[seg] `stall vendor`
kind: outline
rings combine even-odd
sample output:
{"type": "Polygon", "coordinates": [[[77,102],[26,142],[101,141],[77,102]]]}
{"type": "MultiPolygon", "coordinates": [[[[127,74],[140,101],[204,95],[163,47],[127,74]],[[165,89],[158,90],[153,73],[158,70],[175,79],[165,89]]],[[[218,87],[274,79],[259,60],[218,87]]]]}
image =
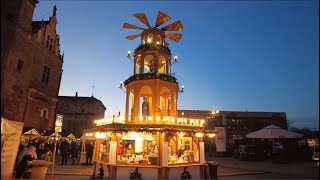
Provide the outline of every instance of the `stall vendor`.
{"type": "Polygon", "coordinates": [[[120,141],[117,151],[117,154],[120,155],[122,154],[122,149],[123,149],[122,145],[122,141],[120,141]]]}
{"type": "Polygon", "coordinates": [[[134,154],[134,150],[131,143],[130,145],[129,143],[128,148],[126,148],[126,150],[125,155],[128,156],[132,156],[134,154]]]}
{"type": "Polygon", "coordinates": [[[183,155],[185,150],[184,147],[185,146],[181,146],[177,153],[179,159],[182,155],[183,155]]]}

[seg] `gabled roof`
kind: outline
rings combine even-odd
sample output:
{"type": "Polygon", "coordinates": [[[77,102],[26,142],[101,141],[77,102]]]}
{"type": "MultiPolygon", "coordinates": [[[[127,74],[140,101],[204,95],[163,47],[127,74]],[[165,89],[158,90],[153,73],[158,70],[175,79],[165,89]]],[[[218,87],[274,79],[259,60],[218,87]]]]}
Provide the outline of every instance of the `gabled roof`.
{"type": "Polygon", "coordinates": [[[63,100],[76,101],[96,101],[101,103],[104,107],[106,109],[103,103],[98,99],[92,96],[91,97],[87,97],[71,96],[58,96],[59,101],[63,100]]]}
{"type": "Polygon", "coordinates": [[[38,31],[43,27],[48,24],[49,24],[49,21],[33,21],[32,24],[32,33],[36,33],[38,31]]]}
{"type": "Polygon", "coordinates": [[[101,101],[92,96],[91,97],[87,97],[73,96],[58,96],[58,99],[61,100],[71,100],[86,101],[101,101]]]}

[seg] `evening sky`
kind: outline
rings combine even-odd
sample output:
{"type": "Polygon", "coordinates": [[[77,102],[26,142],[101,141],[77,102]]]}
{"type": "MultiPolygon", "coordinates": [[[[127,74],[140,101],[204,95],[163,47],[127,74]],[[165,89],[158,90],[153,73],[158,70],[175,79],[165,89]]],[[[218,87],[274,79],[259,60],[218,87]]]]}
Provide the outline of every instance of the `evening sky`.
{"type": "Polygon", "coordinates": [[[156,15],[159,10],[167,14],[172,18],[166,25],[180,19],[184,27],[183,36],[178,44],[167,39],[173,56],[178,55],[178,63],[173,65],[172,70],[178,78],[179,86],[185,85],[185,92],[179,95],[177,109],[264,112],[286,112],[290,126],[314,128],[318,129],[319,123],[319,6],[318,0],[268,1],[216,1],[212,0],[200,1],[183,0],[169,1],[125,1],[121,0],[117,1],[102,0],[98,1],[70,1],[40,0],[36,8],[33,20],[47,20],[52,14],[53,5],[57,5],[57,31],[60,36],[60,48],[64,55],[63,72],[59,96],[74,96],[77,91],[79,96],[93,96],[102,101],[106,107],[106,117],[118,113],[124,114],[125,106],[125,93],[119,89],[119,82],[128,79],[133,73],[133,63],[127,59],[127,50],[133,52],[139,43],[139,38],[132,41],[126,40],[125,36],[139,33],[139,30],[122,29],[122,25],[126,22],[142,27],[146,27],[131,14],[145,13],[151,25],[154,26],[156,15]]]}

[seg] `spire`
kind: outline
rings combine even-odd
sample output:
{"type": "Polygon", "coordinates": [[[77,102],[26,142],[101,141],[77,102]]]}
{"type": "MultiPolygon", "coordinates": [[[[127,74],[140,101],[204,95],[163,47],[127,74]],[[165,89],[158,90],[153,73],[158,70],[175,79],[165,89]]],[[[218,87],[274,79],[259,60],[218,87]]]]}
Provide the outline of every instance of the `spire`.
{"type": "Polygon", "coordinates": [[[53,8],[53,16],[56,16],[56,10],[57,12],[56,4],[53,8]]]}

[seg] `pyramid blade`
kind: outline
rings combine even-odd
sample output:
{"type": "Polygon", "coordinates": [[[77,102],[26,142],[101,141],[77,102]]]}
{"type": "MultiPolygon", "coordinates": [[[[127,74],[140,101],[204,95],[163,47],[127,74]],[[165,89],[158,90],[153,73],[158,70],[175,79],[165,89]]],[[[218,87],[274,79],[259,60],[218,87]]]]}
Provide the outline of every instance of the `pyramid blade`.
{"type": "Polygon", "coordinates": [[[141,34],[137,34],[128,36],[124,37],[127,38],[129,40],[131,40],[136,39],[136,38],[141,36],[141,34]]]}
{"type": "Polygon", "coordinates": [[[164,13],[160,11],[158,11],[157,17],[155,25],[157,27],[170,20],[171,18],[167,15],[164,13]]]}
{"type": "Polygon", "coordinates": [[[169,43],[165,41],[164,42],[164,46],[167,46],[165,47],[169,46],[169,43]]]}
{"type": "Polygon", "coordinates": [[[146,30],[142,28],[128,23],[124,23],[123,26],[123,28],[133,29],[146,30]]]}
{"type": "Polygon", "coordinates": [[[182,35],[182,34],[168,33],[166,33],[165,36],[170,39],[176,42],[177,42],[181,39],[182,35]]]}
{"type": "Polygon", "coordinates": [[[178,21],[177,21],[162,28],[162,30],[167,31],[177,31],[181,32],[183,31],[183,27],[179,19],[178,21]]]}
{"type": "Polygon", "coordinates": [[[139,14],[133,14],[133,16],[134,16],[140,21],[147,26],[150,27],[148,20],[145,14],[141,13],[137,13],[139,14]]]}

